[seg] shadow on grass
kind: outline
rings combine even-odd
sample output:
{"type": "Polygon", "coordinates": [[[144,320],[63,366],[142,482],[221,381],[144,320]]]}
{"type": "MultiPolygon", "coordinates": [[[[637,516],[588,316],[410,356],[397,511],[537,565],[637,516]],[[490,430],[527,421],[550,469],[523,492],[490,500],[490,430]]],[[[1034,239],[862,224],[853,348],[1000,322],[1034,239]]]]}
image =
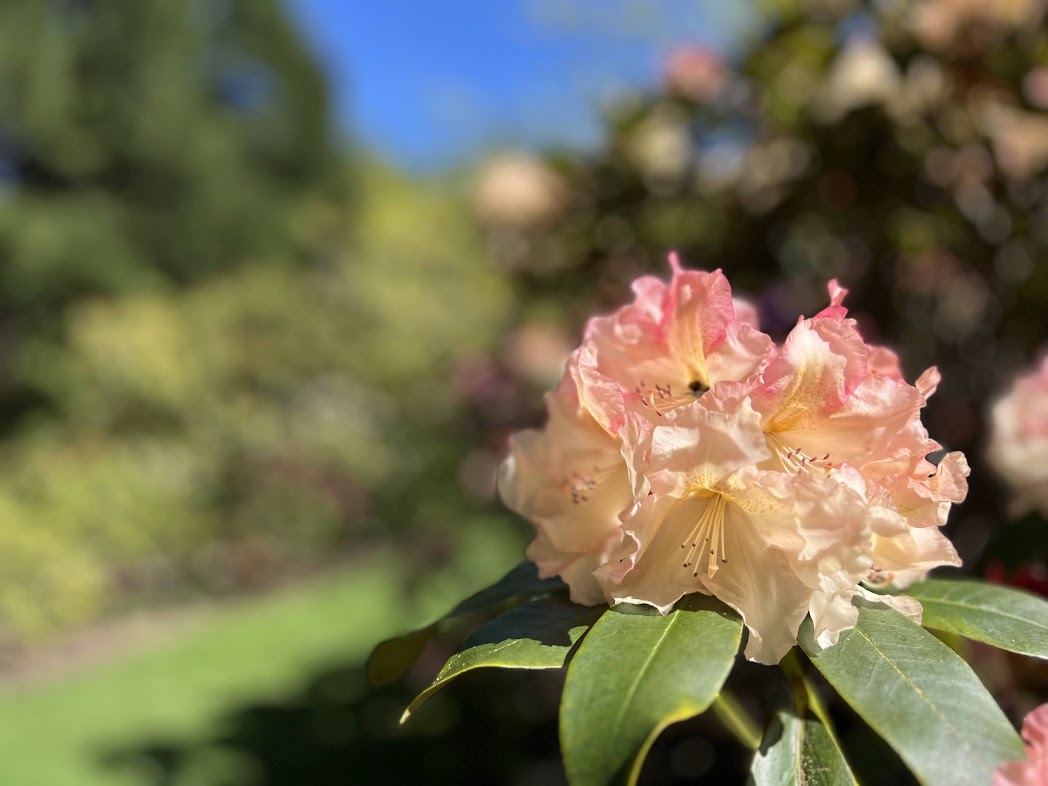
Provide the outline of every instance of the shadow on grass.
{"type": "MultiPolygon", "coordinates": [[[[557,713],[564,672],[478,669],[452,682],[400,727],[399,716],[426,681],[413,673],[406,681],[378,689],[369,686],[363,665],[333,666],[314,675],[303,690],[279,702],[250,703],[229,712],[211,738],[145,738],[100,755],[105,766],[124,776],[122,781],[151,786],[405,786],[416,784],[508,784],[512,786],[555,786],[566,783],[557,741],[557,713]]],[[[640,778],[640,786],[743,783],[751,755],[722,729],[711,713],[666,728],[650,751],[640,778]]],[[[880,785],[915,783],[889,748],[847,712],[840,717],[846,750],[861,782],[880,785]]],[[[766,707],[787,704],[786,681],[774,670],[739,660],[727,686],[757,719],[766,707]]]]}
{"type": "Polygon", "coordinates": [[[303,691],[280,702],[251,704],[235,709],[219,725],[213,739],[144,738],[126,747],[102,753],[103,763],[144,786],[208,785],[221,786],[323,786],[338,784],[476,784],[509,783],[523,786],[564,783],[556,734],[556,711],[563,678],[559,673],[513,673],[488,669],[463,678],[437,695],[404,726],[398,726],[399,717],[416,692],[402,683],[375,690],[368,685],[363,666],[332,667],[314,676],[303,691]]]}
{"type": "MultiPolygon", "coordinates": [[[[100,755],[106,768],[120,771],[123,781],[151,786],[366,786],[426,784],[508,784],[512,786],[553,786],[566,783],[557,740],[557,713],[564,672],[481,669],[462,676],[436,695],[402,727],[397,720],[420,686],[401,683],[375,690],[368,684],[363,666],[332,667],[315,675],[304,690],[280,702],[249,704],[235,709],[220,722],[212,738],[145,738],[100,755]]],[[[749,756],[707,716],[668,728],[651,751],[641,778],[641,784],[735,783],[749,756]]]]}

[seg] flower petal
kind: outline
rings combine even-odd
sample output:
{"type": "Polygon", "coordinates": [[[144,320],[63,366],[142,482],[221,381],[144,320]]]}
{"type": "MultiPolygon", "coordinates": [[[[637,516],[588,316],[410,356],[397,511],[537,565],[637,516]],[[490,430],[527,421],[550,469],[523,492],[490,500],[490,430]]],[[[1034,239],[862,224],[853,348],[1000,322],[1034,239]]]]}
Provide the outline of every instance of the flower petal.
{"type": "Polygon", "coordinates": [[[652,436],[648,475],[653,493],[682,496],[697,488],[714,490],[730,476],[740,469],[753,466],[771,456],[760,426],[760,418],[745,399],[732,414],[708,410],[700,401],[679,408],[667,416],[665,424],[656,428],[652,436]]]}
{"type": "Polygon", "coordinates": [[[889,537],[874,535],[870,553],[874,562],[873,570],[877,572],[885,583],[890,582],[901,590],[924,578],[931,569],[941,566],[961,566],[961,560],[952,544],[937,527],[908,527],[904,533],[889,537]]]}
{"type": "Polygon", "coordinates": [[[764,373],[765,386],[755,396],[754,406],[766,416],[765,430],[779,432],[808,429],[827,413],[841,407],[851,393],[867,376],[865,345],[850,320],[819,319],[805,320],[801,319],[790,333],[779,353],[768,365],[764,373]]]}
{"type": "Polygon", "coordinates": [[[557,391],[547,397],[549,420],[544,429],[522,431],[511,437],[511,452],[500,470],[499,491],[506,505],[537,525],[555,548],[571,553],[593,553],[600,549],[607,538],[619,529],[620,515],[634,504],[635,482],[624,454],[632,457],[635,447],[606,432],[579,402],[571,374],[567,372],[557,391]]]}

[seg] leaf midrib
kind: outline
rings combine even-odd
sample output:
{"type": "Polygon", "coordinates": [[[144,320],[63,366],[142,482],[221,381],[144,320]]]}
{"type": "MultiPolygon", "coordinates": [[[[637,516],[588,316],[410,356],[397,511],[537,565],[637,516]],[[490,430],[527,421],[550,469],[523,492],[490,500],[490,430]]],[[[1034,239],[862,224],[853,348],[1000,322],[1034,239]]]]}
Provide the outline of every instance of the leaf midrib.
{"type": "Polygon", "coordinates": [[[644,663],[637,674],[625,696],[624,701],[620,703],[613,728],[614,732],[612,739],[619,739],[622,721],[627,714],[627,710],[630,706],[638,688],[656,655],[659,647],[673,626],[678,622],[677,611],[666,625],[658,639],[652,647],[644,663]]]}
{"type": "Polygon", "coordinates": [[[981,761],[992,765],[992,762],[988,762],[973,749],[961,733],[946,717],[935,704],[931,702],[920,688],[910,680],[906,673],[901,670],[876,644],[862,629],[857,627],[853,629],[864,638],[883,660],[891,666],[913,690],[922,701],[932,710],[959,741],[964,749],[970,752],[981,761]]]}
{"type": "Polygon", "coordinates": [[[796,729],[795,734],[796,751],[795,762],[795,768],[797,783],[801,786],[805,786],[806,782],[806,778],[803,769],[803,746],[805,734],[804,723],[803,718],[797,718],[795,725],[796,729]]]}

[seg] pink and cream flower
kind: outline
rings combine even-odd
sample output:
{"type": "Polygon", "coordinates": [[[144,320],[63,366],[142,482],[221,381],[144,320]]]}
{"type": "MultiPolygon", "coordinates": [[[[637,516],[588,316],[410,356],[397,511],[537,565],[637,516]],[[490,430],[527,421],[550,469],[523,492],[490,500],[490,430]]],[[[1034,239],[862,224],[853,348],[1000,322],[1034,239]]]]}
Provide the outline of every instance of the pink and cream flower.
{"type": "MultiPolygon", "coordinates": [[[[745,656],[762,663],[777,663],[796,642],[797,630],[805,615],[811,612],[819,635],[835,625],[825,619],[842,598],[848,607],[855,588],[870,570],[868,514],[862,498],[846,485],[816,474],[775,472],[757,469],[770,455],[758,415],[745,400],[731,413],[711,411],[699,401],[676,409],[653,434],[648,470],[651,492],[625,524],[625,544],[596,575],[614,602],[648,603],[666,614],[685,593],[698,592],[713,595],[739,611],[750,633],[745,656]]],[[[835,641],[839,629],[829,631],[835,641]]]]}
{"type": "Polygon", "coordinates": [[[936,467],[926,457],[942,447],[930,438],[920,421],[920,411],[938,383],[939,373],[931,367],[912,386],[902,378],[894,352],[866,345],[842,303],[847,291],[832,280],[829,285],[831,305],[811,319],[800,319],[766,369],[759,384],[750,393],[754,408],[762,413],[762,427],[774,455],[771,467],[789,472],[820,473],[849,484],[865,497],[873,515],[870,554],[874,561],[869,582],[904,587],[924,577],[932,567],[961,564],[952,544],[939,531],[952,504],[965,500],[969,467],[962,453],[948,453],[936,467]]]}
{"type": "Polygon", "coordinates": [[[730,285],[722,272],[683,271],[675,254],[670,256],[672,278],[668,284],[648,275],[633,282],[634,301],[610,315],[591,319],[586,327],[579,364],[583,398],[599,419],[613,430],[626,411],[639,412],[654,424],[673,408],[690,403],[722,381],[742,381],[761,371],[772,351],[772,339],[756,329],[756,310],[750,305],[733,299],[730,285]]]}
{"type": "Polygon", "coordinates": [[[606,553],[620,542],[620,516],[631,509],[637,496],[647,493],[646,481],[634,472],[634,455],[646,425],[636,414],[625,416],[619,430],[632,438],[626,439],[605,429],[582,404],[578,395],[577,350],[570,358],[559,387],[546,396],[548,419],[544,429],[519,431],[511,439],[511,452],[499,470],[498,489],[506,504],[533,523],[537,533],[526,554],[539,568],[541,577],[562,576],[570,588],[572,601],[589,605],[604,602],[604,596],[592,573],[607,559],[606,553]]]}
{"type": "Polygon", "coordinates": [[[557,391],[548,397],[549,421],[545,429],[516,435],[499,484],[506,503],[534,523],[538,532],[528,552],[544,575],[562,575],[577,602],[646,603],[666,614],[685,593],[700,592],[717,597],[740,612],[749,632],[746,657],[775,664],[795,643],[799,624],[810,614],[818,644],[830,647],[857,619],[855,596],[874,597],[919,620],[921,608],[912,598],[873,595],[866,587],[907,586],[936,566],[960,564],[956,552],[940,530],[952,505],[965,499],[968,467],[961,453],[949,453],[935,466],[927,456],[940,449],[921,425],[920,412],[938,383],[938,371],[929,368],[913,386],[904,380],[893,352],[866,344],[842,303],[847,291],[830,281],[830,305],[812,318],[800,320],[780,347],[757,329],[754,309],[735,302],[724,274],[684,271],[671,255],[672,278],[668,284],[647,276],[634,283],[635,300],[608,316],[592,318],[557,391]]]}

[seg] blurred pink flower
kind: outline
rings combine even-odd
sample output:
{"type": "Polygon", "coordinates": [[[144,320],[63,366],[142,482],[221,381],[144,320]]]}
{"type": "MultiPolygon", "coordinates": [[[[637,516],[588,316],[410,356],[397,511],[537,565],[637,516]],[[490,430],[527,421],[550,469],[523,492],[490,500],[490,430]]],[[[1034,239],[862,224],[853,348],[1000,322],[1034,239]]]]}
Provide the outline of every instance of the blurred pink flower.
{"type": "Polygon", "coordinates": [[[555,217],[564,205],[567,188],[561,177],[538,157],[524,153],[506,153],[493,158],[484,165],[474,183],[473,196],[474,210],[483,223],[497,227],[528,228],[543,224],[555,217]]]}
{"type": "Polygon", "coordinates": [[[1041,0],[928,0],[910,4],[910,26],[917,38],[925,45],[933,49],[944,49],[958,44],[964,32],[974,27],[983,28],[974,39],[989,43],[1001,32],[1037,25],[1043,19],[1046,3],[1041,0]]]}
{"type": "Polygon", "coordinates": [[[1034,106],[1040,109],[1048,109],[1048,66],[1038,66],[1027,72],[1022,81],[1022,91],[1025,98],[1034,106]]]}
{"type": "Polygon", "coordinates": [[[1022,736],[1027,744],[1027,756],[1023,760],[1007,762],[999,766],[994,773],[993,786],[1045,786],[1048,782],[1048,704],[1042,704],[1029,713],[1024,720],[1022,728],[1022,736]]]}
{"type": "Polygon", "coordinates": [[[682,45],[670,52],[665,59],[663,69],[664,81],[668,90],[698,103],[704,103],[716,97],[725,83],[727,68],[722,58],[710,48],[699,45],[682,45]]]}
{"type": "Polygon", "coordinates": [[[1015,494],[1009,506],[1011,513],[1016,516],[1034,509],[1048,517],[1048,354],[1039,368],[1016,378],[1007,393],[994,404],[991,410],[991,434],[988,449],[988,456],[991,464],[1015,494]]]}
{"type": "Polygon", "coordinates": [[[981,123],[984,131],[991,140],[995,158],[999,168],[1006,177],[1017,180],[1025,180],[1038,174],[1048,167],[1048,119],[1040,114],[997,103],[988,99],[980,107],[981,123]]]}
{"type": "Polygon", "coordinates": [[[567,358],[573,349],[565,329],[558,325],[542,322],[531,322],[514,331],[508,338],[506,349],[506,363],[513,372],[530,382],[545,386],[557,380],[563,369],[567,358]]]}

